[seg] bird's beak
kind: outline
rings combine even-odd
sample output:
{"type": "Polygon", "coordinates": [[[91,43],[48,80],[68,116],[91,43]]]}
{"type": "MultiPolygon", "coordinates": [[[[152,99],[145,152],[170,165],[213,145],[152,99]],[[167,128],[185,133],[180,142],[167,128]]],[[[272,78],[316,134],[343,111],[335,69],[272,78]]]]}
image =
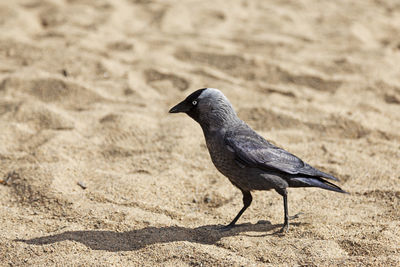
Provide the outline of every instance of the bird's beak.
{"type": "Polygon", "coordinates": [[[190,110],[191,106],[187,105],[186,101],[183,101],[173,107],[169,110],[169,113],[175,113],[186,112],[190,110]]]}

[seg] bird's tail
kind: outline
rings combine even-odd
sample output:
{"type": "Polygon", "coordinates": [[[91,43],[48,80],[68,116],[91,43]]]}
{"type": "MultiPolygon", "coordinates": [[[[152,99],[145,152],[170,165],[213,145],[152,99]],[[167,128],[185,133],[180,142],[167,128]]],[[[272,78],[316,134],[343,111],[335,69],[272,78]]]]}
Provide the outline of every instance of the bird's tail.
{"type": "Polygon", "coordinates": [[[347,192],[343,190],[338,186],[321,178],[317,177],[294,177],[289,180],[289,185],[292,187],[317,187],[328,190],[343,193],[347,193],[347,192]]]}

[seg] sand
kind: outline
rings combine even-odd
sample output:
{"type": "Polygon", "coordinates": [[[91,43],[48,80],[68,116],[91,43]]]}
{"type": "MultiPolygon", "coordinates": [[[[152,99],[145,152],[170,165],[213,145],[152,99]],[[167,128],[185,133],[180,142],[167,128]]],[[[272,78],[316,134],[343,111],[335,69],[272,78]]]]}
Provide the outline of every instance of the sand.
{"type": "Polygon", "coordinates": [[[358,266],[400,266],[400,6],[397,0],[271,1],[53,0],[16,0],[0,2],[0,266],[275,266],[279,265],[358,266]],[[289,189],[289,210],[291,214],[303,212],[301,217],[293,221],[287,235],[274,234],[283,224],[283,199],[274,191],[254,192],[253,203],[232,231],[222,232],[217,228],[230,222],[242,206],[241,193],[216,171],[210,160],[200,127],[184,114],[168,114],[168,109],[193,91],[204,87],[220,88],[231,101],[241,118],[269,140],[297,155],[309,163],[340,178],[339,185],[351,194],[345,195],[318,189],[289,189]]]}

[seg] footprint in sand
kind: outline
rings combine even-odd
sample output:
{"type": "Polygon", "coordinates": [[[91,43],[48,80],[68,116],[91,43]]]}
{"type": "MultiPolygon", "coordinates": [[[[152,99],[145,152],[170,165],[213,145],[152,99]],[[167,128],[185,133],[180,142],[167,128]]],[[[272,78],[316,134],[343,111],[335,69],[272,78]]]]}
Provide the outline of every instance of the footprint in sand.
{"type": "Polygon", "coordinates": [[[147,83],[154,88],[159,90],[163,90],[166,88],[177,88],[181,91],[183,91],[189,88],[189,82],[185,79],[174,74],[160,72],[160,71],[153,69],[148,69],[144,71],[144,75],[147,83]],[[167,86],[164,84],[159,84],[160,81],[163,82],[167,81],[171,83],[171,86],[167,86]]]}
{"type": "Polygon", "coordinates": [[[58,78],[43,78],[27,79],[10,77],[5,79],[0,85],[0,90],[16,90],[22,93],[32,96],[45,103],[56,103],[68,109],[85,109],[89,105],[102,100],[103,97],[87,88],[69,81],[58,78]]]}

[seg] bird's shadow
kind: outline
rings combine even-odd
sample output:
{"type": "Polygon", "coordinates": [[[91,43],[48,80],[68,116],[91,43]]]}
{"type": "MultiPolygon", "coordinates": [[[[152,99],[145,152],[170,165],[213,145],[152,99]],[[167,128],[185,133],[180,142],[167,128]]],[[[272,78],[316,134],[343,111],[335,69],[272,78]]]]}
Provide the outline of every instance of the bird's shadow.
{"type": "MultiPolygon", "coordinates": [[[[221,230],[221,225],[209,225],[193,228],[188,228],[176,226],[158,227],[146,227],[141,229],[122,232],[103,230],[71,231],[67,231],[62,233],[46,236],[25,240],[20,239],[15,241],[36,245],[42,245],[55,243],[67,240],[79,242],[94,250],[102,250],[114,252],[121,251],[128,251],[137,250],[153,244],[162,243],[166,243],[178,241],[185,241],[204,244],[214,244],[224,237],[234,236],[239,235],[244,232],[259,232],[263,233],[263,237],[273,230],[282,226],[278,224],[273,225],[268,222],[254,224],[242,224],[227,231],[221,230]]],[[[273,232],[269,235],[277,234],[273,232]]]]}

